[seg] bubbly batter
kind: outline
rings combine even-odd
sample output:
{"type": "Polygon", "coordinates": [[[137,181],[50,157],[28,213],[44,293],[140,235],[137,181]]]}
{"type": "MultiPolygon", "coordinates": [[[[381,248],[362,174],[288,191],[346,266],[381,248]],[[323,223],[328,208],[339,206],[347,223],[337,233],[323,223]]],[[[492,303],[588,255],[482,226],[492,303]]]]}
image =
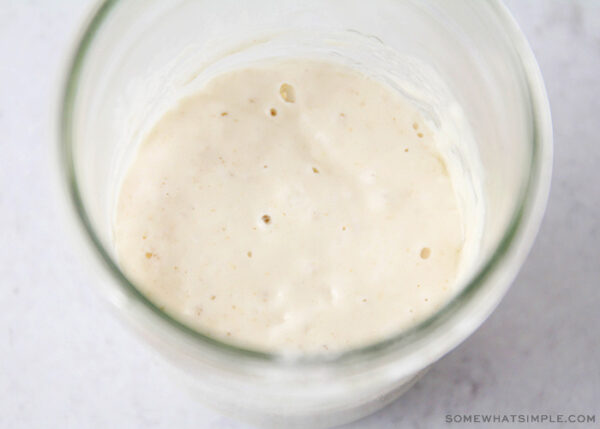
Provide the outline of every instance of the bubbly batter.
{"type": "Polygon", "coordinates": [[[183,101],[159,121],[142,144],[124,180],[118,200],[115,227],[115,242],[121,267],[146,295],[170,314],[203,333],[264,350],[320,352],[337,351],[371,343],[408,328],[443,305],[453,294],[464,241],[463,225],[453,184],[436,144],[420,113],[394,90],[345,66],[312,60],[290,60],[253,65],[214,76],[199,93],[183,101]]]}

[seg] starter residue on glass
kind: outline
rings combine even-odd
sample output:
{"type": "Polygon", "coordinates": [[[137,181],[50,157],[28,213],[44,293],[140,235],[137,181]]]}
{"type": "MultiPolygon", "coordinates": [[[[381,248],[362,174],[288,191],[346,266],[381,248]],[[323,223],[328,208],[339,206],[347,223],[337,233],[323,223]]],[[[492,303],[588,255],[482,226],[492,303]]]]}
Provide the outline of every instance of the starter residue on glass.
{"type": "Polygon", "coordinates": [[[115,242],[120,266],[145,294],[168,313],[201,332],[247,346],[264,350],[315,352],[338,351],[371,343],[409,328],[445,304],[455,292],[465,241],[464,225],[456,194],[445,160],[436,147],[436,138],[416,109],[392,89],[345,66],[315,60],[288,60],[242,67],[213,77],[200,92],[181,101],[177,107],[163,116],[143,142],[124,179],[118,199],[115,226],[115,242]]]}

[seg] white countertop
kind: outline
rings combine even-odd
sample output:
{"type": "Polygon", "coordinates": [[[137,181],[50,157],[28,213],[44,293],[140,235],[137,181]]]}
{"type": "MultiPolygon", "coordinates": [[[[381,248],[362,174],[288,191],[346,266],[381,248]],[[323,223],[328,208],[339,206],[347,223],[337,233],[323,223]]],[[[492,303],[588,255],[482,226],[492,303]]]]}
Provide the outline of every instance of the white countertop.
{"type": "MultiPolygon", "coordinates": [[[[50,182],[49,146],[52,142],[47,126],[56,74],[65,50],[87,10],[91,1],[0,0],[0,428],[203,428],[240,429],[249,427],[220,416],[191,399],[169,379],[157,356],[115,318],[90,285],[90,279],[58,229],[50,182]]],[[[495,313],[474,335],[436,364],[416,386],[393,405],[347,428],[445,427],[445,415],[451,413],[577,413],[596,414],[596,423],[600,422],[600,172],[600,1],[510,0],[509,5],[533,46],[545,78],[553,112],[555,136],[555,170],[548,210],[536,244],[515,283],[495,313]]]]}

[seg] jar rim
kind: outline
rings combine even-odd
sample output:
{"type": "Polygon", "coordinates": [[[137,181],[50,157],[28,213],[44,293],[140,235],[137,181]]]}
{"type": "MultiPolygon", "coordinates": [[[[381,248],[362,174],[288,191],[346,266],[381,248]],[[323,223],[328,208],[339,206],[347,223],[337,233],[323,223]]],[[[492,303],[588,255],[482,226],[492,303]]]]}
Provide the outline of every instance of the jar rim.
{"type": "MultiPolygon", "coordinates": [[[[73,138],[71,128],[78,79],[91,43],[113,8],[121,0],[104,0],[96,9],[77,44],[74,55],[67,68],[66,80],[60,100],[58,132],[58,151],[63,187],[66,192],[71,212],[75,214],[88,242],[127,298],[134,300],[152,317],[192,342],[243,360],[272,365],[279,363],[286,366],[337,365],[369,360],[374,357],[393,354],[397,357],[398,353],[437,333],[451,320],[455,319],[469,303],[482,293],[487,279],[505,263],[512,248],[521,240],[523,259],[531,246],[542,218],[549,192],[552,158],[552,131],[549,105],[542,77],[531,49],[507,8],[498,0],[486,3],[511,37],[526,81],[531,103],[532,127],[531,161],[529,174],[515,209],[501,239],[491,254],[477,268],[465,287],[433,314],[414,326],[375,343],[335,353],[290,356],[284,353],[259,351],[225,342],[193,329],[168,314],[144,295],[127,278],[106,250],[97,236],[86,212],[77,182],[72,155],[73,138]]],[[[509,285],[508,281],[496,300],[490,307],[490,312],[509,285]]],[[[454,346],[475,329],[477,324],[468,333],[454,339],[454,346]]]]}

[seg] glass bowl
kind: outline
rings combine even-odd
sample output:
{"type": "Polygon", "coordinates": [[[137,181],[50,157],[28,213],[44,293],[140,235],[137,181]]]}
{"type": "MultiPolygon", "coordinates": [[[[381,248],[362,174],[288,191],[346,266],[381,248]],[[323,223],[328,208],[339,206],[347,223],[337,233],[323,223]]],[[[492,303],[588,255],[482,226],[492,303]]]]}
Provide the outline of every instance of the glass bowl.
{"type": "MultiPolygon", "coordinates": [[[[533,55],[513,19],[500,1],[466,2],[391,0],[303,0],[208,1],[108,0],[99,4],[81,34],[68,67],[59,107],[57,168],[68,225],[81,254],[93,271],[93,280],[133,328],[166,358],[178,379],[204,402],[232,416],[270,427],[323,427],[355,420],[388,404],[409,388],[426,368],[470,335],[496,307],[520,268],[534,240],[544,212],[550,184],[552,157],[552,137],[550,113],[543,81],[533,55]],[[386,73],[400,77],[417,89],[447,91],[467,118],[481,161],[484,177],[485,215],[481,248],[473,271],[458,294],[437,312],[414,327],[382,341],[340,353],[315,356],[294,356],[248,349],[188,328],[147,299],[118,268],[112,243],[112,217],[118,182],[148,124],[152,124],[170,103],[198,88],[210,75],[245,62],[286,56],[316,56],[344,61],[371,74],[386,73]],[[424,78],[413,64],[424,64],[444,80],[441,88],[424,78]]],[[[436,107],[414,95],[427,117],[435,122],[436,107]]],[[[441,97],[438,108],[453,101],[441,97]]]]}

